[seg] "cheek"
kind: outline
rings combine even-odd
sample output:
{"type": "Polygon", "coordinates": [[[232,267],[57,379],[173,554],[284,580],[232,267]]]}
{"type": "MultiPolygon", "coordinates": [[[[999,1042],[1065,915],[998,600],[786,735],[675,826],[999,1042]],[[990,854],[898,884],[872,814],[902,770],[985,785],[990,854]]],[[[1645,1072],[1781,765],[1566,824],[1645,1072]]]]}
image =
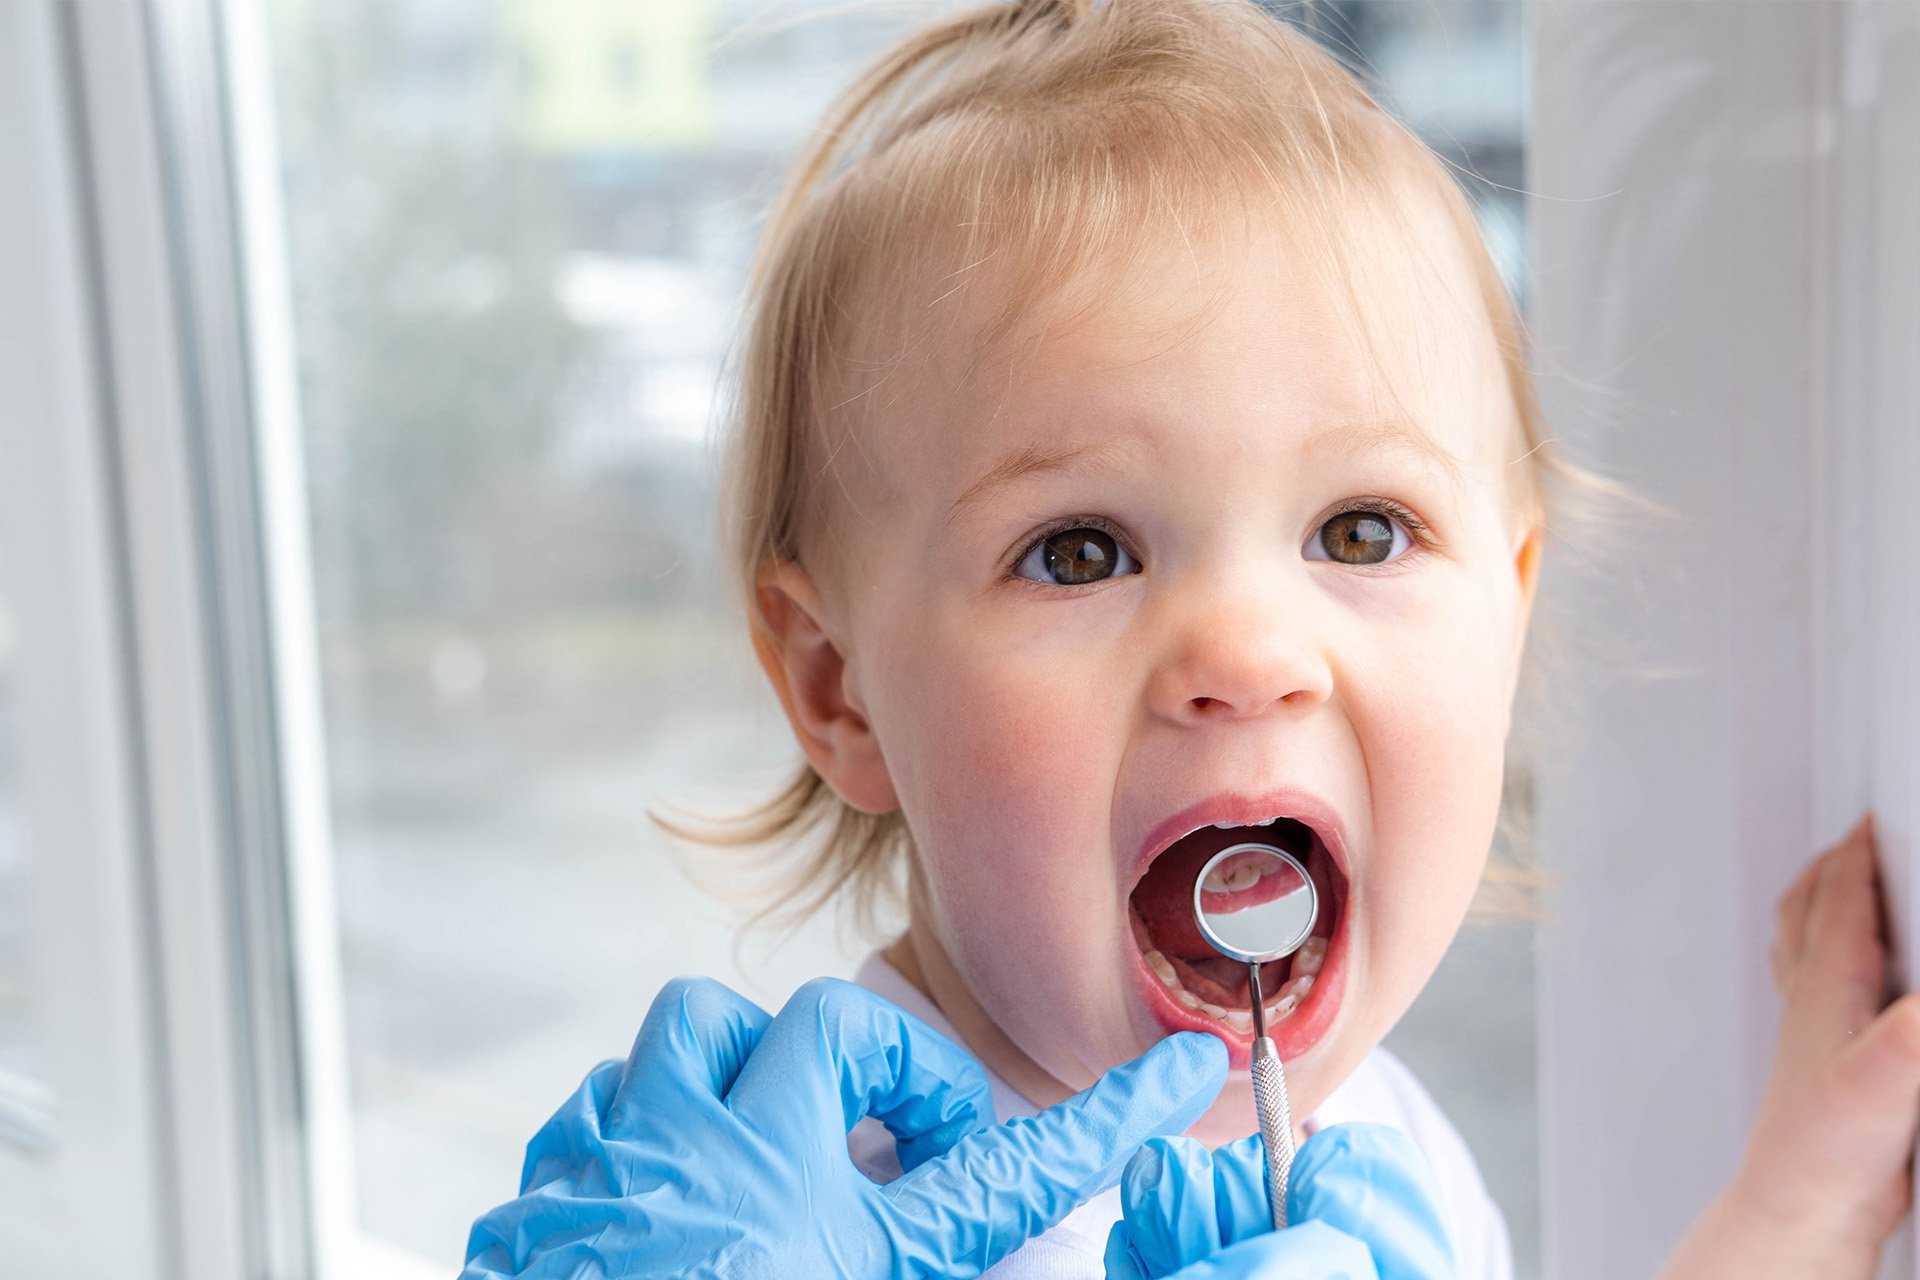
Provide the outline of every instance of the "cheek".
{"type": "Polygon", "coordinates": [[[1471,596],[1482,606],[1472,610],[1450,601],[1445,625],[1426,630],[1424,644],[1399,648],[1383,666],[1393,677],[1373,692],[1360,733],[1369,746],[1368,765],[1374,805],[1373,867],[1367,869],[1369,952],[1381,982],[1411,1000],[1451,941],[1482,873],[1499,813],[1507,723],[1508,682],[1497,600],[1471,596]]]}
{"type": "Polygon", "coordinates": [[[1102,718],[1124,714],[1125,701],[1112,695],[1109,670],[1097,661],[1061,662],[1057,646],[1021,644],[934,607],[901,612],[878,637],[877,685],[868,705],[903,812],[918,844],[933,904],[955,939],[977,927],[988,938],[1088,899],[1093,874],[1111,866],[1107,834],[1117,751],[1125,732],[1102,718]]]}

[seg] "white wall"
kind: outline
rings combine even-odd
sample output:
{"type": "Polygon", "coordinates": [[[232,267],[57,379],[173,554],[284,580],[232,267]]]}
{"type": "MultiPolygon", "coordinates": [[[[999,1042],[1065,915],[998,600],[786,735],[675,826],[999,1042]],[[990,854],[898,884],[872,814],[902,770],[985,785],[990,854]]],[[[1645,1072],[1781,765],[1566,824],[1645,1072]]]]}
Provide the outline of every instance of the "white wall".
{"type": "Polygon", "coordinates": [[[1800,865],[1871,803],[1878,816],[1900,922],[1912,921],[1917,713],[1914,682],[1915,462],[1920,146],[1920,6],[1886,4],[1754,5],[1552,0],[1533,9],[1533,117],[1528,152],[1536,324],[1552,430],[1580,457],[1675,510],[1672,521],[1632,520],[1634,538],[1597,587],[1573,554],[1556,557],[1549,581],[1588,665],[1565,690],[1564,734],[1544,749],[1540,846],[1560,882],[1542,942],[1542,1092],[1549,1272],[1566,1280],[1648,1274],[1734,1168],[1766,1069],[1777,1019],[1765,958],[1773,900],[1800,865]]]}

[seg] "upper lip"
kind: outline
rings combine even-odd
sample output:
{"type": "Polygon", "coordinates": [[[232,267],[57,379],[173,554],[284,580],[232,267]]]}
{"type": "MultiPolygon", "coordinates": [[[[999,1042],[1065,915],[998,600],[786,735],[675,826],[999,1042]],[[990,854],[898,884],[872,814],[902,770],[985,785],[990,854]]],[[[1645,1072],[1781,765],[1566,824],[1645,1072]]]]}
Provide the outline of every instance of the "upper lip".
{"type": "Polygon", "coordinates": [[[1137,853],[1131,871],[1130,886],[1136,886],[1154,859],[1186,835],[1219,822],[1247,826],[1276,817],[1290,818],[1311,828],[1343,877],[1351,881],[1345,826],[1336,808],[1319,796],[1298,788],[1284,788],[1255,796],[1225,793],[1210,797],[1173,814],[1153,828],[1137,853]]]}

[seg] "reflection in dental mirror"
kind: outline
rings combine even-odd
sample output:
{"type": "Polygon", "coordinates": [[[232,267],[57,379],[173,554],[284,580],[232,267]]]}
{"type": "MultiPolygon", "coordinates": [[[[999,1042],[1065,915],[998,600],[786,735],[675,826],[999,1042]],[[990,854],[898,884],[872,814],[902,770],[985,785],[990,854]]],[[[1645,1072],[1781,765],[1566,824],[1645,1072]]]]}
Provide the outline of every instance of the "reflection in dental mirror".
{"type": "Polygon", "coordinates": [[[1293,1124],[1283,1068],[1276,1046],[1266,1031],[1260,965],[1290,955],[1309,939],[1318,913],[1318,893],[1304,865],[1290,853],[1265,843],[1249,842],[1223,849],[1204,864],[1193,888],[1196,925],[1209,944],[1225,956],[1246,963],[1254,1038],[1250,1050],[1251,1080],[1266,1159],[1270,1214],[1275,1230],[1286,1228],[1286,1190],[1294,1155],[1293,1124]]]}
{"type": "Polygon", "coordinates": [[[1252,963],[1273,961],[1294,952],[1308,939],[1317,915],[1318,893],[1303,865],[1292,854],[1263,843],[1244,843],[1221,851],[1205,864],[1195,884],[1195,914],[1200,929],[1210,945],[1230,958],[1252,963]]]}

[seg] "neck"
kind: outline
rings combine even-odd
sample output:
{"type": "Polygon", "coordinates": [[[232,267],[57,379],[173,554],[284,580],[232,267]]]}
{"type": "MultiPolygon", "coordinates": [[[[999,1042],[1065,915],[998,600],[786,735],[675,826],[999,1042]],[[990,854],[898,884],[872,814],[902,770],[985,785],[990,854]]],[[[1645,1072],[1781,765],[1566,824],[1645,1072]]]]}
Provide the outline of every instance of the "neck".
{"type": "Polygon", "coordinates": [[[940,1011],[952,1026],[965,1047],[983,1064],[1039,1109],[1048,1107],[1073,1095],[1079,1089],[1060,1082],[1032,1061],[983,1010],[937,940],[915,919],[904,934],[884,951],[885,958],[940,1011]]]}

